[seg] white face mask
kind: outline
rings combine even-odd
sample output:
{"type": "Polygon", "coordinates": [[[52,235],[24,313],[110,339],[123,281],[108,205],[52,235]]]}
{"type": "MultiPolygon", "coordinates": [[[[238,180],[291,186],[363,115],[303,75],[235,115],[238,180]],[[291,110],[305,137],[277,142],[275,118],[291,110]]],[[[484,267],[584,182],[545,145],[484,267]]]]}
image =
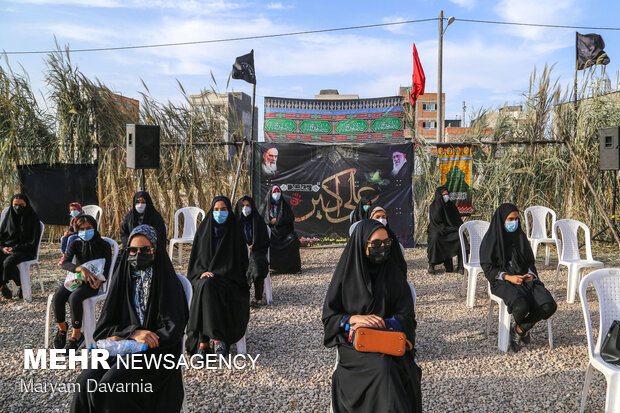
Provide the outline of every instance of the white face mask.
{"type": "Polygon", "coordinates": [[[252,210],[253,209],[249,206],[243,206],[242,209],[242,214],[247,217],[248,216],[251,214],[252,210]]]}
{"type": "Polygon", "coordinates": [[[279,192],[274,192],[276,193],[272,193],[272,197],[274,201],[278,202],[281,196],[281,193],[279,192]]]}
{"type": "Polygon", "coordinates": [[[385,227],[387,224],[387,219],[385,218],[377,218],[379,219],[375,219],[384,225],[385,227]]]}
{"type": "Polygon", "coordinates": [[[136,211],[141,214],[144,213],[147,205],[146,204],[138,203],[140,204],[136,204],[135,207],[136,211]]]}
{"type": "Polygon", "coordinates": [[[443,199],[445,203],[446,203],[450,200],[449,195],[443,195],[443,199]]]}

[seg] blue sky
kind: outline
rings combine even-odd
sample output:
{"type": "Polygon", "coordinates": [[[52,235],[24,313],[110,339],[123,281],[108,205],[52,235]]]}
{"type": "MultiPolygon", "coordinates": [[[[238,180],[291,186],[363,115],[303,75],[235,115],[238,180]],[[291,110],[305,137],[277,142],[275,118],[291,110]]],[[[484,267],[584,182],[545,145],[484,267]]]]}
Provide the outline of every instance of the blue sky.
{"type": "MultiPolygon", "coordinates": [[[[101,47],[191,41],[267,34],[437,17],[441,8],[445,17],[588,26],[619,26],[620,2],[613,0],[499,0],[345,1],[145,0],[0,0],[0,49],[7,51],[52,49],[55,35],[60,45],[70,44],[71,48],[101,47]]],[[[126,96],[139,98],[142,78],[156,98],[178,100],[181,94],[174,79],[179,80],[190,94],[212,86],[211,70],[222,92],[235,57],[254,49],[258,81],[257,104],[262,113],[264,96],[311,98],[321,89],[332,88],[366,97],[395,95],[400,87],[411,85],[411,46],[416,43],[427,78],[426,92],[435,92],[437,83],[437,21],[389,27],[312,35],[166,48],[74,54],[72,59],[88,77],[100,79],[113,90],[126,96]]],[[[469,115],[476,108],[518,103],[534,67],[557,63],[554,73],[567,86],[574,77],[574,30],[476,24],[456,21],[447,29],[444,39],[444,72],[443,87],[446,94],[446,116],[451,118],[461,114],[462,101],[467,101],[469,115]]],[[[14,70],[21,64],[29,75],[35,88],[47,93],[43,79],[44,63],[42,55],[19,55],[9,57],[14,70]]],[[[607,71],[615,87],[620,58],[620,31],[600,31],[611,59],[607,71]]],[[[229,89],[251,93],[251,85],[232,79],[229,89]]]]}

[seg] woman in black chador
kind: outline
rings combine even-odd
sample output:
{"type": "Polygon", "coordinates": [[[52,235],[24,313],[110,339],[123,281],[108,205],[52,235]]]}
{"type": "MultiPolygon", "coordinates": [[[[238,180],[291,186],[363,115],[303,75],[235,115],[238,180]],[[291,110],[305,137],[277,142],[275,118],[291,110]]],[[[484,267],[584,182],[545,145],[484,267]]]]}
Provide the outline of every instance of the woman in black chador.
{"type": "Polygon", "coordinates": [[[415,348],[415,334],[416,324],[413,299],[404,273],[390,252],[389,236],[383,225],[378,220],[362,220],[354,230],[340,258],[329,286],[323,307],[324,343],[325,347],[336,347],[339,354],[339,363],[332,377],[332,405],[335,413],[346,412],[366,413],[385,412],[413,413],[422,411],[421,392],[421,371],[415,362],[415,350],[409,351],[400,357],[377,353],[360,352],[354,349],[348,339],[350,327],[373,327],[404,332],[415,348]]]}
{"type": "Polygon", "coordinates": [[[36,253],[39,243],[41,232],[39,217],[31,206],[28,197],[24,194],[17,194],[12,197],[11,204],[0,226],[0,290],[3,296],[8,299],[12,298],[12,293],[6,284],[13,279],[16,285],[21,285],[19,272],[17,265],[25,261],[31,260],[36,257],[36,253]]]}
{"type": "Polygon", "coordinates": [[[502,299],[515,319],[511,329],[510,342],[512,348],[516,353],[522,346],[530,343],[529,331],[538,321],[549,318],[556,310],[557,306],[551,294],[539,279],[535,265],[535,258],[528,240],[519,223],[519,212],[516,206],[505,202],[496,210],[492,218],[489,228],[482,241],[480,249],[480,264],[491,286],[491,292],[502,299]]]}
{"type": "MultiPolygon", "coordinates": [[[[147,225],[142,225],[135,228],[129,236],[129,246],[122,251],[119,263],[114,273],[94,336],[95,340],[134,340],[149,346],[145,352],[148,357],[172,358],[176,363],[182,354],[182,341],[188,316],[187,302],[183,287],[167,254],[165,246],[159,243],[155,229],[147,225]]],[[[127,360],[130,368],[125,368],[115,356],[108,359],[109,370],[103,368],[83,370],[77,380],[80,385],[72,400],[71,413],[162,412],[180,412],[184,395],[181,369],[146,368],[144,359],[136,360],[143,369],[131,369],[131,360],[127,360]],[[134,389],[126,391],[99,391],[100,387],[121,390],[134,389]],[[139,391],[134,390],[136,383],[140,384],[139,391]],[[94,392],[93,380],[98,384],[94,392]]]]}
{"type": "Polygon", "coordinates": [[[361,220],[370,218],[371,209],[372,203],[371,199],[368,197],[361,197],[355,209],[352,213],[350,217],[350,223],[352,224],[361,220]]]}
{"type": "Polygon", "coordinates": [[[213,200],[211,210],[199,226],[194,239],[187,274],[193,288],[193,293],[189,317],[187,347],[190,353],[198,352],[203,355],[210,352],[209,343],[211,338],[214,343],[214,351],[218,354],[227,355],[230,347],[245,335],[249,318],[249,288],[246,276],[248,265],[248,248],[231,207],[230,201],[227,197],[219,196],[213,200]]]}
{"type": "Polygon", "coordinates": [[[240,229],[244,236],[245,243],[250,251],[249,265],[247,275],[248,283],[254,283],[255,293],[255,303],[261,306],[264,289],[264,281],[269,271],[269,264],[267,254],[270,245],[269,236],[266,224],[256,209],[253,199],[248,196],[243,196],[237,203],[235,209],[235,215],[238,220],[240,229]]]}
{"type": "Polygon", "coordinates": [[[126,215],[122,223],[120,231],[121,245],[126,248],[129,235],[136,226],[143,225],[148,225],[156,229],[159,244],[165,247],[167,240],[167,232],[165,222],[162,216],[155,207],[149,193],[145,191],[139,191],[134,195],[132,209],[126,215]]]}
{"type": "Polygon", "coordinates": [[[271,230],[270,247],[270,266],[273,271],[279,273],[297,273],[301,271],[300,248],[300,242],[294,230],[294,223],[295,217],[291,207],[282,195],[280,187],[276,185],[267,193],[260,213],[271,230]]]}
{"type": "Polygon", "coordinates": [[[458,265],[457,272],[464,274],[463,261],[458,232],[459,228],[463,223],[459,212],[455,204],[449,198],[449,192],[446,187],[441,186],[436,189],[434,201],[431,204],[429,210],[428,240],[427,253],[429,264],[428,273],[435,274],[435,265],[444,264],[446,272],[453,272],[453,257],[458,255],[458,265]]]}

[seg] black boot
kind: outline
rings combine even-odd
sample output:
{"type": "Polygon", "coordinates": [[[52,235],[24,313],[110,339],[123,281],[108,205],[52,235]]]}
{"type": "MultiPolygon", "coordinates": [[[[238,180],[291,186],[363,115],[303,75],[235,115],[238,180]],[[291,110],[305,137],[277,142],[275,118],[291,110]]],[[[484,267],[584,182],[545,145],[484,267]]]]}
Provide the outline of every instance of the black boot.
{"type": "Polygon", "coordinates": [[[451,259],[444,261],[444,266],[447,273],[451,273],[455,271],[454,270],[452,259],[451,259]]]}

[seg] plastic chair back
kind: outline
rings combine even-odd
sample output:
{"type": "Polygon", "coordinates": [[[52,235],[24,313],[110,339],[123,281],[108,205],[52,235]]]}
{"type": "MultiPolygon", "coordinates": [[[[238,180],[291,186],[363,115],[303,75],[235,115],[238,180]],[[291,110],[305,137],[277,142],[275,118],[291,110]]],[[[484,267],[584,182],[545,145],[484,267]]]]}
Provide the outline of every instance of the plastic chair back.
{"type": "Polygon", "coordinates": [[[469,221],[463,224],[459,228],[459,237],[464,260],[467,265],[478,265],[480,260],[480,256],[479,252],[481,243],[484,236],[488,230],[490,224],[488,221],[477,220],[469,221]],[[469,247],[470,245],[469,257],[466,256],[465,239],[464,234],[467,230],[469,237],[469,247]]]}
{"type": "Polygon", "coordinates": [[[553,232],[558,242],[558,255],[560,261],[572,261],[581,259],[579,250],[578,233],[580,227],[584,232],[587,260],[592,261],[591,243],[590,236],[590,230],[587,225],[579,221],[570,219],[563,219],[556,222],[553,228],[553,232]]]}
{"type": "Polygon", "coordinates": [[[97,229],[99,229],[99,226],[102,215],[102,208],[96,205],[87,205],[82,208],[84,213],[91,216],[96,219],[97,225],[97,229]]]}
{"type": "Polygon", "coordinates": [[[174,238],[194,238],[197,228],[197,222],[198,218],[204,219],[206,213],[201,208],[195,207],[185,207],[180,209],[175,212],[174,223],[174,238]],[[178,222],[180,214],[183,214],[183,219],[184,223],[182,232],[180,237],[178,231],[178,222]]]}
{"type": "Polygon", "coordinates": [[[551,214],[551,228],[553,228],[556,222],[556,214],[552,209],[542,206],[533,206],[527,208],[525,211],[525,230],[526,234],[529,239],[542,239],[549,238],[555,239],[553,231],[550,238],[548,235],[547,220],[547,216],[551,214]]]}
{"type": "Polygon", "coordinates": [[[106,241],[110,245],[112,249],[112,257],[110,265],[108,274],[107,275],[106,280],[102,285],[101,290],[102,294],[107,292],[107,287],[112,276],[114,272],[115,264],[118,257],[119,247],[117,242],[107,237],[101,238],[106,241]]]}

